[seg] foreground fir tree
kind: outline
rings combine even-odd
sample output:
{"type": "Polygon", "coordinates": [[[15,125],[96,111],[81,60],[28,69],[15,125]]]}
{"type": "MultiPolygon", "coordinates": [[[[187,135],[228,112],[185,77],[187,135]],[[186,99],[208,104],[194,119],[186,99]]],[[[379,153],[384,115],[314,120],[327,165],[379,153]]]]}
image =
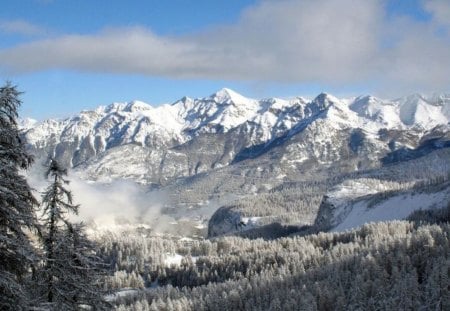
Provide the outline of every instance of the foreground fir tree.
{"type": "Polygon", "coordinates": [[[0,89],[0,310],[19,310],[26,309],[30,302],[25,289],[26,277],[35,258],[35,253],[27,233],[37,228],[37,222],[34,209],[37,203],[25,178],[19,172],[28,168],[32,162],[32,158],[25,150],[24,144],[21,140],[17,123],[18,109],[21,104],[19,97],[21,93],[12,84],[8,83],[0,89]]]}
{"type": "Polygon", "coordinates": [[[62,168],[57,161],[52,160],[46,174],[52,181],[43,196],[45,230],[43,234],[43,239],[45,255],[45,262],[41,279],[41,296],[45,302],[46,307],[55,310],[76,310],[89,308],[97,310],[106,309],[107,305],[103,299],[103,294],[99,282],[104,271],[104,267],[99,257],[95,255],[95,245],[86,237],[82,224],[72,224],[68,219],[68,213],[78,214],[78,205],[73,205],[72,194],[65,186],[68,182],[64,177],[67,173],[66,169],[62,168]]]}
{"type": "Polygon", "coordinates": [[[77,310],[82,306],[86,307],[89,306],[94,310],[108,309],[109,305],[105,303],[103,297],[104,293],[100,282],[104,280],[105,274],[105,265],[101,259],[97,256],[94,250],[97,246],[90,240],[89,240],[84,232],[84,225],[67,223],[67,225],[62,232],[56,236],[57,246],[55,249],[55,271],[59,271],[63,274],[59,277],[58,286],[58,292],[63,300],[59,302],[59,306],[64,306],[64,310],[77,310]]]}

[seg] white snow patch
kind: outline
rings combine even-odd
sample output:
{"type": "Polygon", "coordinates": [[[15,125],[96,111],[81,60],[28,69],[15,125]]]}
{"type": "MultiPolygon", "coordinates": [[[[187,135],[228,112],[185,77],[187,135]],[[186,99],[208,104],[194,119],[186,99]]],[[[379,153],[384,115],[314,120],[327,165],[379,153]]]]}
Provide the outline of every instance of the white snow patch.
{"type": "Polygon", "coordinates": [[[276,179],[283,179],[288,175],[284,174],[280,174],[276,176],[276,179]]]}
{"type": "Polygon", "coordinates": [[[170,266],[174,265],[175,266],[180,266],[181,264],[181,262],[184,257],[181,255],[177,254],[173,254],[167,253],[164,262],[165,265],[170,267],[170,266]]]}
{"type": "Polygon", "coordinates": [[[26,130],[33,127],[37,125],[38,121],[34,119],[30,118],[25,118],[23,119],[19,119],[18,124],[18,128],[21,130],[26,130]]]}
{"type": "Polygon", "coordinates": [[[200,223],[196,225],[195,228],[198,229],[205,229],[207,227],[204,223],[200,223]]]}
{"type": "Polygon", "coordinates": [[[107,302],[112,302],[116,300],[117,298],[124,297],[134,294],[138,292],[138,289],[130,288],[124,288],[119,291],[112,294],[107,295],[104,297],[107,302]]]}
{"type": "Polygon", "coordinates": [[[339,224],[331,231],[342,231],[355,228],[369,222],[375,222],[393,220],[401,220],[406,218],[414,211],[423,209],[440,208],[445,207],[448,203],[450,199],[450,190],[434,193],[422,193],[418,194],[408,193],[390,198],[370,208],[367,207],[367,201],[360,201],[355,204],[345,219],[339,224]]]}
{"type": "Polygon", "coordinates": [[[258,221],[263,217],[242,217],[241,220],[241,222],[247,226],[254,226],[258,224],[258,221]]]}
{"type": "MultiPolygon", "coordinates": [[[[191,256],[187,257],[176,253],[166,253],[164,264],[169,267],[172,266],[180,266],[182,262],[183,259],[188,260],[190,260],[195,263],[198,257],[199,256],[191,256]]],[[[184,241],[187,242],[187,241],[188,240],[184,241]]]]}

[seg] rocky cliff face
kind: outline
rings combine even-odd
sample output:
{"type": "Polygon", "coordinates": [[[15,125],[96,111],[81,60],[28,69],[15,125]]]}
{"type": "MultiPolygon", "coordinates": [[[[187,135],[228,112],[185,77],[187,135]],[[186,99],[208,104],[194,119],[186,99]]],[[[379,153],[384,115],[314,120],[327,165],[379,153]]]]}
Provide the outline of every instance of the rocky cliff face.
{"type": "Polygon", "coordinates": [[[235,232],[239,232],[246,225],[243,221],[240,213],[233,210],[233,208],[225,206],[216,211],[209,221],[208,228],[208,237],[214,237],[235,232]]]}

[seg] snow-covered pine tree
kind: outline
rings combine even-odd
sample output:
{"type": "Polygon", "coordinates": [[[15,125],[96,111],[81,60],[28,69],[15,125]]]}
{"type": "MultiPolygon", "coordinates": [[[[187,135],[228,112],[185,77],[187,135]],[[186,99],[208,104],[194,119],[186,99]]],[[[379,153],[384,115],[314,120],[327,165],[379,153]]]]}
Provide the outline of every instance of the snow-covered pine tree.
{"type": "Polygon", "coordinates": [[[43,239],[45,254],[45,266],[44,270],[46,293],[45,292],[46,300],[50,306],[54,305],[59,299],[58,295],[59,291],[57,287],[60,278],[64,276],[64,271],[61,271],[56,249],[59,245],[60,240],[59,236],[63,230],[64,223],[68,221],[66,216],[67,212],[78,213],[78,206],[73,204],[71,192],[64,188],[64,184],[69,182],[63,178],[67,174],[67,170],[61,167],[56,160],[51,160],[50,164],[46,173],[46,178],[52,178],[53,180],[44,193],[42,201],[44,217],[45,232],[43,234],[43,239]]]}
{"type": "Polygon", "coordinates": [[[32,157],[26,152],[24,144],[20,138],[20,133],[17,125],[18,109],[21,104],[19,97],[21,93],[9,82],[4,86],[0,88],[0,310],[19,310],[27,308],[29,301],[24,285],[26,275],[31,265],[36,258],[34,249],[27,234],[28,230],[34,230],[38,226],[34,208],[37,203],[25,178],[19,172],[28,168],[33,161],[32,157]]]}
{"type": "Polygon", "coordinates": [[[58,284],[59,306],[64,308],[64,310],[79,310],[82,306],[85,308],[89,307],[96,310],[110,309],[110,306],[103,300],[104,290],[100,283],[105,276],[105,265],[102,260],[95,253],[95,244],[89,240],[84,232],[84,223],[72,224],[67,222],[66,227],[57,237],[57,246],[55,250],[56,265],[60,265],[56,270],[65,273],[59,277],[58,284]]]}
{"type": "Polygon", "coordinates": [[[94,244],[89,241],[83,231],[83,226],[79,224],[74,225],[68,220],[67,213],[77,214],[79,206],[73,204],[72,193],[64,186],[69,183],[65,178],[67,170],[60,166],[57,161],[51,160],[46,176],[52,180],[43,195],[44,231],[42,235],[45,255],[42,282],[42,296],[47,308],[54,310],[78,310],[82,306],[98,310],[105,309],[107,305],[103,300],[103,293],[98,283],[103,270],[100,259],[95,256],[94,244]]]}

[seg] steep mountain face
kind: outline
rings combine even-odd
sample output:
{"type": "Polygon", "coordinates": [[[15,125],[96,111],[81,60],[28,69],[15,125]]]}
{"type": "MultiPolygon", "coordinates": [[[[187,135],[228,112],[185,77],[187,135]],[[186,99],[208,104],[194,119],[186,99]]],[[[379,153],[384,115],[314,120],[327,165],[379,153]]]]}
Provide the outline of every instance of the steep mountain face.
{"type": "Polygon", "coordinates": [[[223,89],[209,97],[197,99],[184,98],[172,104],[153,107],[142,102],[117,103],[91,111],[83,111],[79,115],[63,120],[49,120],[39,123],[26,122],[26,139],[32,151],[40,157],[51,156],[80,171],[86,179],[105,182],[120,178],[128,178],[142,183],[163,185],[182,177],[188,177],[257,158],[264,163],[271,162],[264,170],[276,171],[279,176],[321,165],[325,166],[344,160],[351,170],[366,168],[379,165],[381,161],[399,157],[399,150],[413,150],[425,144],[427,137],[442,138],[445,147],[450,117],[450,96],[444,94],[426,98],[417,94],[395,100],[383,100],[369,96],[347,99],[339,99],[327,94],[321,94],[311,101],[299,97],[289,100],[275,99],[257,100],[246,98],[229,89],[223,89]]]}

